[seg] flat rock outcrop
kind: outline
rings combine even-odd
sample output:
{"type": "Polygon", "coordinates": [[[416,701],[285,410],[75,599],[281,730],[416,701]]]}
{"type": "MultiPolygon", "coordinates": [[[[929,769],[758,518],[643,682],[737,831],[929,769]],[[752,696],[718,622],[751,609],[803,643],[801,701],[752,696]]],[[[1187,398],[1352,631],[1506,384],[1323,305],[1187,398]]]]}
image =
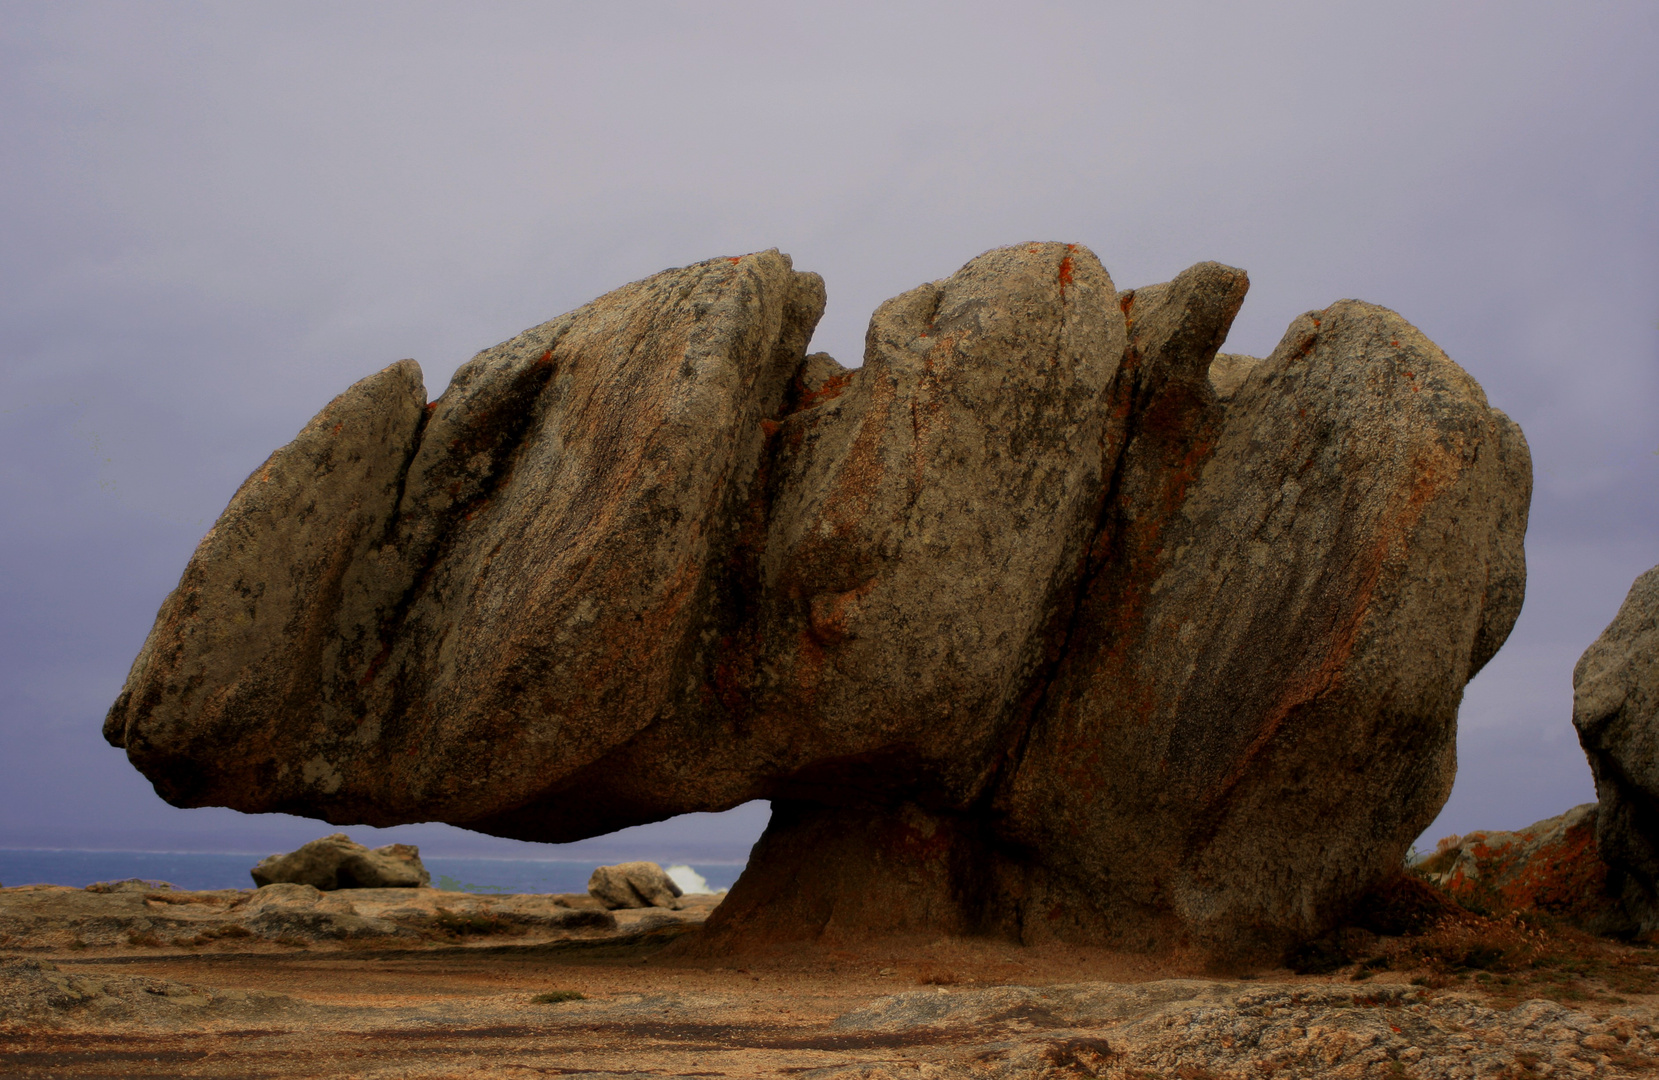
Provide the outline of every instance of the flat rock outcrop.
{"type": "Polygon", "coordinates": [[[511,941],[518,944],[569,938],[615,940],[655,930],[700,926],[719,901],[717,896],[686,897],[672,910],[653,908],[612,912],[586,894],[478,894],[423,888],[363,888],[327,893],[307,884],[279,883],[252,890],[157,890],[102,893],[60,886],[31,886],[0,889],[0,946],[13,949],[205,948],[237,949],[279,944],[287,946],[373,943],[413,948],[429,944],[511,941]]]}
{"type": "Polygon", "coordinates": [[[1646,933],[1659,928],[1659,566],[1638,577],[1613,621],[1579,659],[1574,671],[1574,724],[1594,777],[1599,808],[1595,839],[1601,856],[1611,870],[1611,887],[1618,892],[1636,931],[1646,933]]]}
{"type": "Polygon", "coordinates": [[[148,1021],[168,1026],[198,1024],[207,1019],[298,1019],[311,1010],[287,996],[198,986],[150,976],[94,974],[62,970],[53,963],[34,958],[0,957],[0,1024],[23,1026],[31,1022],[57,1026],[68,1018],[98,1026],[148,1021]]]}
{"type": "Polygon", "coordinates": [[[250,872],[256,887],[285,882],[309,886],[323,891],[360,888],[417,888],[431,885],[430,875],[420,860],[418,848],[412,845],[394,844],[372,849],[350,840],[345,834],[336,833],[307,843],[292,852],[270,856],[255,865],[250,872]]]}
{"type": "Polygon", "coordinates": [[[772,799],[773,821],[699,947],[715,950],[838,934],[966,932],[1236,952],[1271,951],[1327,930],[1435,816],[1453,781],[1456,711],[1464,684],[1502,644],[1522,604],[1530,463],[1522,433],[1442,351],[1393,311],[1349,299],[1298,318],[1268,358],[1217,354],[1248,287],[1243,271],[1205,262],[1164,284],[1123,291],[1081,245],[1037,242],[998,249],[880,306],[859,369],[806,351],[825,289],[776,252],[713,260],[639,281],[479,355],[429,404],[412,360],[390,366],[340,396],[243,484],[170,595],[105,726],[168,800],[381,824],[434,819],[523,840],[569,841],[679,814],[772,799]]]}

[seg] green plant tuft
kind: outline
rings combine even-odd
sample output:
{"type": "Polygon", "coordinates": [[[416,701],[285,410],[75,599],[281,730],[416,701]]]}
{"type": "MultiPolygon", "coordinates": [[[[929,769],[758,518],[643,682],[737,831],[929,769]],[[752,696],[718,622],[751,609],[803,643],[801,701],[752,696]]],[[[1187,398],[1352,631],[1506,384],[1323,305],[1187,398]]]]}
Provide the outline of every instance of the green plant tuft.
{"type": "Polygon", "coordinates": [[[585,995],[579,992],[570,990],[555,990],[534,995],[530,1001],[535,1004],[552,1004],[585,999],[585,995]]]}

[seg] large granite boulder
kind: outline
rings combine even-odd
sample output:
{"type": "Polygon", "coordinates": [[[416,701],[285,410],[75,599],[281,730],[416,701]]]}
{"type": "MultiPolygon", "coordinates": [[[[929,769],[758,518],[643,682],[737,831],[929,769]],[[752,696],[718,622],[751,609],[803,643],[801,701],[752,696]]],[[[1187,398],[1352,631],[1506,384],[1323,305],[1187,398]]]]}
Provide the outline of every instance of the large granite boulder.
{"type": "Polygon", "coordinates": [[[1610,870],[1610,886],[1620,895],[1635,932],[1647,933],[1659,928],[1659,566],[1638,577],[1613,621],[1579,659],[1574,671],[1574,724],[1594,776],[1599,808],[1596,823],[1596,846],[1610,870]]]}
{"type": "Polygon", "coordinates": [[[637,282],[477,356],[430,405],[408,360],[349,389],[243,485],[167,600],[105,728],[168,800],[381,824],[434,819],[523,840],[570,841],[682,813],[772,799],[773,822],[701,941],[707,950],[840,934],[962,932],[1260,953],[1322,932],[1401,857],[1449,792],[1461,690],[1505,639],[1522,603],[1530,465],[1523,436],[1464,372],[1397,314],[1352,300],[1300,317],[1269,358],[1216,355],[1248,286],[1243,271],[1205,262],[1166,284],[1119,292],[1091,251],[1045,242],[999,249],[883,305],[872,319],[862,368],[805,350],[824,303],[823,284],[775,252],[714,260],[637,282]]]}
{"type": "Polygon", "coordinates": [[[256,886],[261,887],[283,884],[303,885],[323,891],[360,888],[414,888],[430,886],[430,875],[421,861],[417,846],[393,844],[373,849],[351,840],[345,834],[337,833],[307,843],[290,853],[269,855],[249,871],[256,886]]]}

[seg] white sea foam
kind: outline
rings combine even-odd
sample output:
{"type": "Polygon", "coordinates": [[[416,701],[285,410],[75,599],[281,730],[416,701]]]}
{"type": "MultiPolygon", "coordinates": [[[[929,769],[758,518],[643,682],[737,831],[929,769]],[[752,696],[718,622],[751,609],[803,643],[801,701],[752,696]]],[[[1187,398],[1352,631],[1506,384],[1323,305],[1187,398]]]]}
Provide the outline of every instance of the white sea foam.
{"type": "Polygon", "coordinates": [[[665,872],[679,887],[683,894],[709,894],[713,892],[704,876],[700,874],[688,865],[678,864],[666,868],[665,872]]]}

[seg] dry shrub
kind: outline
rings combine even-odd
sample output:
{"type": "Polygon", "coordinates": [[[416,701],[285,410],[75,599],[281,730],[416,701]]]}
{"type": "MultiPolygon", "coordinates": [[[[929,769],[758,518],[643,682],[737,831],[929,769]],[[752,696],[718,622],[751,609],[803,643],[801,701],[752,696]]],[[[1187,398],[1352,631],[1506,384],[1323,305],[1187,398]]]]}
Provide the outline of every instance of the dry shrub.
{"type": "Polygon", "coordinates": [[[1399,872],[1381,881],[1361,897],[1351,917],[1352,924],[1376,934],[1393,936],[1422,933],[1459,910],[1459,905],[1440,890],[1422,877],[1409,872],[1399,872]]]}
{"type": "Polygon", "coordinates": [[[1424,933],[1380,941],[1375,956],[1362,962],[1356,976],[1369,965],[1419,972],[1412,982],[1433,988],[1471,982],[1500,999],[1517,999],[1542,996],[1570,1002],[1621,993],[1640,994],[1659,992],[1659,957],[1654,950],[1599,938],[1566,923],[1533,913],[1512,911],[1497,918],[1466,911],[1443,918],[1424,933]]]}
{"type": "Polygon", "coordinates": [[[918,979],[919,985],[930,985],[945,986],[958,984],[959,979],[956,973],[950,969],[928,968],[922,971],[918,979]]]}
{"type": "Polygon", "coordinates": [[[1512,913],[1497,919],[1465,912],[1443,917],[1422,933],[1404,937],[1386,947],[1381,954],[1392,968],[1408,967],[1444,975],[1473,972],[1506,973],[1535,966],[1549,951],[1552,939],[1543,928],[1519,913],[1512,913]]]}
{"type": "Polygon", "coordinates": [[[1413,984],[1437,989],[1457,984],[1477,988],[1502,1000],[1546,996],[1565,1001],[1592,999],[1619,1001],[1613,995],[1659,993],[1659,951],[1651,945],[1625,943],[1596,936],[1579,927],[1570,916],[1548,911],[1518,910],[1493,893],[1467,888],[1451,894],[1409,870],[1384,880],[1366,894],[1356,906],[1348,925],[1297,948],[1286,961],[1301,974],[1331,974],[1346,970],[1353,981],[1362,981],[1385,969],[1411,973],[1413,984]]]}
{"type": "Polygon", "coordinates": [[[1389,959],[1378,954],[1375,943],[1378,936],[1390,937],[1422,934],[1446,920],[1468,913],[1452,899],[1420,876],[1402,871],[1382,880],[1365,893],[1356,904],[1347,925],[1297,947],[1286,957],[1286,964],[1299,974],[1329,975],[1358,962],[1361,966],[1353,975],[1357,979],[1392,966],[1389,959]]]}

